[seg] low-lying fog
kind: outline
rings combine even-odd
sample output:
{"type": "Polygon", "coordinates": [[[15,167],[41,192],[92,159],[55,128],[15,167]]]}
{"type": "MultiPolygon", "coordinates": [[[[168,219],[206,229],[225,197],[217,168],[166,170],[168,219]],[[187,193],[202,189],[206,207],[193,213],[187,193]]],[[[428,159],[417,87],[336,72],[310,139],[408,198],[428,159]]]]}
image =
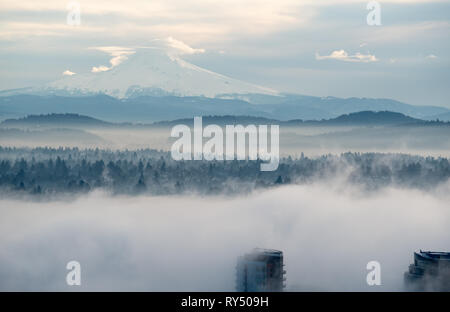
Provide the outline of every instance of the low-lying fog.
{"type": "Polygon", "coordinates": [[[403,290],[403,274],[412,261],[413,251],[420,249],[431,250],[448,250],[450,246],[449,228],[450,224],[450,183],[431,193],[404,189],[385,189],[369,193],[336,183],[286,186],[243,197],[119,197],[97,192],[73,201],[36,202],[0,199],[0,290],[132,290],[155,291],[234,291],[236,257],[256,247],[279,249],[284,252],[287,275],[287,290],[326,291],[336,290],[349,291],[403,290]],[[81,286],[66,286],[66,265],[71,259],[81,263],[81,286]],[[367,263],[373,260],[380,261],[382,286],[369,287],[366,283],[367,263]]]}
{"type": "MultiPolygon", "coordinates": [[[[350,151],[363,152],[407,153],[425,156],[450,157],[450,143],[448,139],[450,132],[450,126],[397,127],[280,127],[280,156],[296,156],[302,152],[307,156],[313,157],[328,153],[337,154],[350,151]]],[[[115,149],[142,149],[149,148],[168,151],[176,139],[170,137],[171,128],[160,127],[149,129],[120,128],[104,129],[46,129],[36,131],[36,129],[21,130],[13,129],[0,129],[0,145],[4,146],[27,147],[35,147],[46,146],[55,148],[66,147],[115,149]]]]}

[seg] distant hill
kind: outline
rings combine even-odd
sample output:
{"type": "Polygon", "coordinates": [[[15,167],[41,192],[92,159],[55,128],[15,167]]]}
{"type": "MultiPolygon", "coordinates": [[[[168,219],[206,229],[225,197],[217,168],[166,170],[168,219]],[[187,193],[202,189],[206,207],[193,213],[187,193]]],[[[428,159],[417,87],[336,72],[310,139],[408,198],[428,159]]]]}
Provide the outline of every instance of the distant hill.
{"type": "MultiPolygon", "coordinates": [[[[432,125],[450,125],[450,123],[434,121],[427,121],[406,116],[400,113],[385,111],[378,112],[368,111],[364,111],[342,115],[336,118],[320,120],[303,120],[299,119],[284,121],[262,117],[246,116],[234,116],[230,115],[220,116],[202,116],[202,122],[203,126],[210,124],[216,124],[221,126],[238,124],[243,125],[253,124],[257,125],[262,124],[277,124],[281,126],[364,126],[407,125],[417,126],[432,125]]],[[[139,123],[115,123],[107,122],[87,116],[67,113],[67,114],[30,115],[26,117],[17,119],[8,119],[0,123],[1,128],[63,128],[82,128],[86,129],[100,127],[170,127],[179,124],[193,126],[193,118],[176,119],[171,121],[163,121],[145,124],[139,123]]]]}
{"type": "Polygon", "coordinates": [[[411,105],[390,99],[376,98],[354,98],[318,97],[288,94],[281,105],[275,106],[273,111],[271,111],[275,118],[284,120],[289,119],[312,119],[317,120],[334,118],[344,114],[348,114],[363,111],[386,111],[397,112],[415,118],[428,120],[433,115],[450,112],[448,108],[432,106],[419,106],[411,105]]]}
{"type": "Polygon", "coordinates": [[[58,127],[62,126],[67,127],[79,127],[112,126],[112,123],[107,122],[87,116],[76,114],[67,113],[65,114],[60,114],[52,113],[54,114],[38,115],[30,115],[26,117],[17,119],[8,119],[3,121],[1,125],[5,127],[21,127],[26,126],[41,127],[39,126],[45,127],[47,126],[58,127]]]}
{"type": "MultiPolygon", "coordinates": [[[[202,116],[203,127],[209,124],[225,125],[240,124],[245,126],[249,124],[262,125],[280,125],[280,150],[284,153],[297,153],[301,151],[315,153],[319,150],[336,153],[351,150],[378,151],[412,151],[437,152],[447,155],[449,150],[450,122],[425,121],[393,112],[386,111],[378,112],[364,111],[340,116],[336,118],[320,120],[295,120],[283,121],[263,117],[245,116],[202,116]]],[[[136,149],[148,147],[165,150],[171,147],[170,128],[176,124],[193,125],[193,118],[176,119],[172,121],[149,123],[111,123],[79,114],[50,114],[48,115],[32,115],[25,118],[3,121],[0,125],[0,146],[77,146],[81,148],[101,147],[113,149],[117,148],[121,149],[125,148],[136,149]]]]}
{"type": "Polygon", "coordinates": [[[48,96],[26,95],[0,96],[0,119],[16,118],[33,115],[70,112],[85,115],[104,120],[118,122],[138,122],[145,123],[166,120],[171,120],[210,115],[254,116],[287,121],[292,119],[311,120],[318,120],[335,118],[342,115],[363,111],[388,111],[397,112],[415,118],[434,120],[440,115],[450,113],[449,109],[441,107],[429,106],[415,106],[388,99],[350,98],[346,99],[331,97],[318,97],[287,94],[276,96],[257,94],[238,95],[234,94],[211,98],[196,96],[183,97],[177,96],[143,96],[120,99],[105,95],[99,94],[90,96],[48,96]]]}
{"type": "Polygon", "coordinates": [[[58,128],[34,130],[26,129],[24,130],[16,128],[0,128],[0,145],[4,145],[6,146],[11,145],[42,146],[47,146],[49,145],[58,146],[62,145],[67,146],[97,146],[103,144],[107,144],[109,142],[99,136],[80,129],[76,129],[58,128]]]}
{"type": "MultiPolygon", "coordinates": [[[[410,117],[400,113],[385,111],[376,112],[370,111],[364,111],[349,114],[345,114],[335,118],[319,120],[304,120],[298,119],[283,121],[261,117],[245,116],[203,116],[202,121],[203,125],[209,124],[226,125],[240,124],[244,125],[253,124],[277,124],[285,126],[342,126],[353,125],[357,126],[390,125],[442,125],[447,123],[432,121],[427,121],[410,117]]],[[[184,124],[189,125],[193,124],[193,118],[187,118],[168,121],[157,122],[152,125],[159,126],[172,126],[178,124],[184,124]]]]}
{"type": "Polygon", "coordinates": [[[336,118],[325,121],[323,123],[331,124],[335,124],[344,125],[348,124],[357,125],[378,125],[399,124],[403,124],[424,123],[424,120],[413,118],[400,113],[388,111],[372,112],[374,111],[362,111],[360,112],[345,114],[340,116],[336,118]]]}
{"type": "Polygon", "coordinates": [[[448,113],[438,114],[430,117],[431,120],[450,121],[450,112],[446,112],[448,113]]]}
{"type": "MultiPolygon", "coordinates": [[[[230,115],[220,116],[212,116],[202,116],[202,125],[214,124],[223,126],[224,125],[234,125],[238,124],[242,125],[255,124],[275,124],[286,123],[276,119],[272,119],[263,117],[245,116],[234,116],[230,115]]],[[[173,126],[178,124],[193,125],[193,118],[184,118],[168,121],[164,121],[156,122],[151,125],[155,126],[173,126]]]]}

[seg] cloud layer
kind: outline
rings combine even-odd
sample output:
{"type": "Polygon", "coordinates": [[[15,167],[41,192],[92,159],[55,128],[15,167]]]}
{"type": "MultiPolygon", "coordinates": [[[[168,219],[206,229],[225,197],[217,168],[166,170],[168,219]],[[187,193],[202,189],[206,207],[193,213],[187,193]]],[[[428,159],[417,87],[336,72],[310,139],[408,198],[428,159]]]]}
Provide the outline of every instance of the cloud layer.
{"type": "Polygon", "coordinates": [[[103,65],[97,66],[92,67],[91,72],[95,73],[100,72],[107,71],[117,66],[123,62],[124,61],[128,59],[128,56],[134,54],[135,52],[133,49],[122,47],[106,46],[108,47],[94,47],[90,49],[96,50],[107,53],[112,57],[110,60],[110,64],[112,64],[108,67],[103,65]]]}
{"type": "Polygon", "coordinates": [[[76,290],[65,285],[66,263],[76,259],[82,266],[82,290],[214,291],[234,290],[235,258],[255,247],[282,249],[285,255],[288,290],[360,290],[367,291],[403,289],[403,274],[412,260],[413,250],[421,249],[443,250],[449,247],[448,225],[450,221],[448,185],[429,194],[414,190],[386,189],[380,192],[365,193],[355,188],[336,183],[283,187],[245,197],[228,198],[220,197],[111,197],[106,194],[94,193],[74,201],[46,202],[37,203],[2,199],[0,209],[0,290],[76,290]],[[366,285],[366,264],[373,260],[381,262],[382,286],[373,288],[366,285]]]}

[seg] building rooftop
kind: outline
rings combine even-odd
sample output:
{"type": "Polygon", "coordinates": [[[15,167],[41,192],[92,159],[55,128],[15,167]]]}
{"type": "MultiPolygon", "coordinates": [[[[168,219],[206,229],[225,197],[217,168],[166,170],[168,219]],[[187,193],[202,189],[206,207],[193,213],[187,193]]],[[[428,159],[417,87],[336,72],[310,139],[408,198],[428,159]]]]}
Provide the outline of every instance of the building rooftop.
{"type": "Polygon", "coordinates": [[[428,251],[424,251],[420,250],[419,253],[415,253],[425,258],[430,260],[449,261],[450,261],[450,252],[446,252],[428,251]]]}

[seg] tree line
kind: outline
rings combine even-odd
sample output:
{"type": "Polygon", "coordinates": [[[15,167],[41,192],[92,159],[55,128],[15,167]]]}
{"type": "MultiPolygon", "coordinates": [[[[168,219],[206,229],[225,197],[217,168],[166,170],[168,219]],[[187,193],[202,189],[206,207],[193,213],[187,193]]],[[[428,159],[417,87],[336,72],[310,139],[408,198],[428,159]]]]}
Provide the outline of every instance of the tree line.
{"type": "Polygon", "coordinates": [[[174,161],[168,152],[147,149],[137,150],[113,150],[66,148],[55,149],[51,148],[14,148],[0,147],[0,191],[4,194],[20,194],[44,195],[85,193],[97,189],[104,189],[116,194],[139,194],[146,193],[156,195],[180,194],[190,192],[202,194],[238,194],[285,184],[299,184],[343,178],[346,183],[358,184],[366,188],[371,189],[392,185],[425,189],[429,189],[449,180],[450,175],[450,165],[447,158],[425,157],[401,154],[363,153],[345,153],[338,155],[326,155],[312,158],[303,156],[282,158],[277,171],[260,172],[260,161],[208,161],[204,160],[186,161],[174,161]]]}

